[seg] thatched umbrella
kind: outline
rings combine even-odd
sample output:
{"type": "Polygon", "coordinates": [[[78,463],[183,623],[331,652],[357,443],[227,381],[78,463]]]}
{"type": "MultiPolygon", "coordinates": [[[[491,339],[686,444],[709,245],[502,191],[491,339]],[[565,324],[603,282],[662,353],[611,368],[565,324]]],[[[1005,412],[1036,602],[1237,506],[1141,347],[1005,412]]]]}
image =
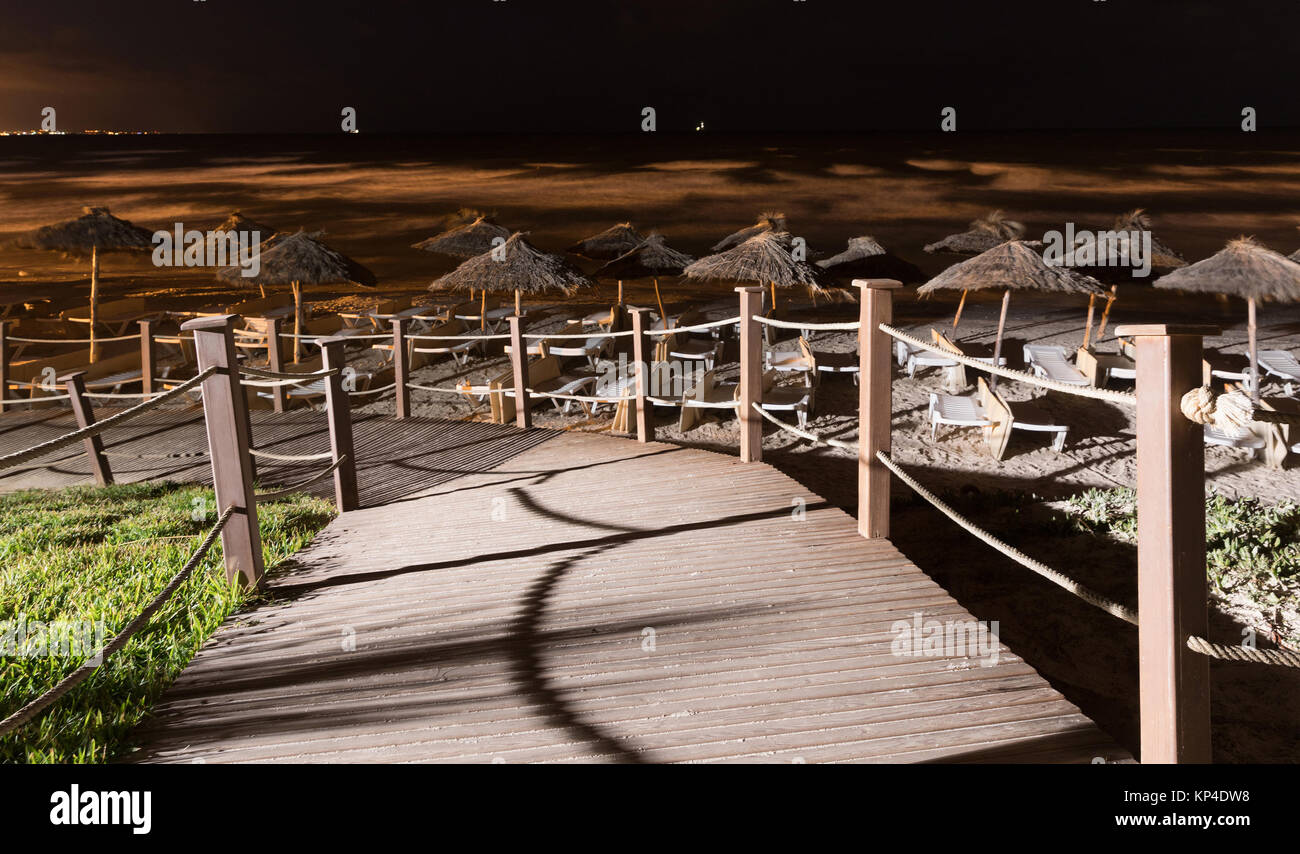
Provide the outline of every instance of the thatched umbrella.
{"type": "MultiPolygon", "coordinates": [[[[1012,290],[1030,289],[1048,292],[1075,294],[1096,294],[1104,292],[1097,281],[1068,268],[1046,264],[1040,253],[1023,241],[1007,241],[972,258],[954,265],[918,289],[918,295],[927,296],[941,289],[968,291],[974,289],[1000,289],[1004,291],[994,351],[994,365],[999,360],[1008,307],[1012,290]]],[[[994,375],[990,385],[997,383],[994,375]]]]}
{"type": "Polygon", "coordinates": [[[259,273],[253,277],[244,277],[242,268],[237,266],[224,268],[217,273],[218,277],[229,282],[242,282],[261,286],[287,284],[291,286],[295,307],[295,331],[294,362],[300,361],[304,318],[302,300],[302,285],[353,284],[372,288],[376,283],[376,276],[363,265],[331,248],[318,239],[323,232],[308,233],[300,229],[298,232],[280,237],[271,248],[261,253],[259,273]]]}
{"type": "MultiPolygon", "coordinates": [[[[1119,261],[1137,256],[1131,245],[1133,233],[1151,233],[1151,269],[1157,276],[1185,266],[1187,262],[1179,253],[1161,242],[1151,231],[1152,219],[1141,207],[1118,215],[1113,221],[1109,230],[1118,234],[1116,242],[1108,247],[1109,253],[1105,264],[1075,266],[1086,268],[1089,274],[1111,285],[1098,329],[1096,340],[1100,342],[1106,328],[1110,312],[1117,298],[1118,284],[1125,279],[1119,261]]],[[[1095,297],[1090,300],[1084,342],[1086,348],[1092,332],[1092,318],[1095,306],[1095,297]]]]}
{"type": "Polygon", "coordinates": [[[815,262],[817,266],[836,278],[877,278],[894,279],[906,284],[922,280],[925,276],[918,267],[895,255],[868,234],[848,239],[847,249],[833,257],[815,262]]]}
{"type": "Polygon", "coordinates": [[[599,233],[586,238],[568,247],[565,251],[595,260],[610,261],[637,248],[645,239],[628,221],[615,225],[599,233]]]}
{"type": "Polygon", "coordinates": [[[434,253],[447,255],[464,259],[474,257],[488,251],[494,247],[494,240],[498,238],[503,241],[510,237],[511,231],[493,222],[483,214],[466,223],[462,223],[425,240],[412,244],[412,248],[434,253]]]}
{"type": "Polygon", "coordinates": [[[1259,395],[1258,381],[1256,305],[1258,301],[1300,302],[1300,264],[1256,242],[1253,238],[1242,237],[1227,243],[1226,247],[1212,256],[1169,273],[1155,282],[1156,288],[1198,293],[1214,293],[1241,297],[1247,300],[1249,361],[1253,399],[1258,403],[1259,395]]]}
{"type": "Polygon", "coordinates": [[[537,294],[555,291],[569,296],[578,289],[592,285],[591,281],[579,270],[562,257],[540,251],[526,240],[524,233],[515,232],[502,245],[465,261],[454,270],[434,281],[428,290],[482,291],[483,306],[480,315],[481,326],[485,324],[486,293],[514,291],[516,314],[521,313],[521,292],[537,294]]]}
{"type": "Polygon", "coordinates": [[[703,257],[684,268],[686,277],[697,279],[763,283],[770,285],[773,311],[776,306],[776,289],[804,285],[811,294],[826,294],[822,284],[824,275],[820,268],[794,259],[791,253],[791,236],[787,232],[761,231],[731,250],[703,257]]]}
{"type": "MultiPolygon", "coordinates": [[[[259,254],[269,249],[280,235],[277,230],[257,222],[243,215],[241,211],[235,210],[221,223],[209,231],[206,238],[209,258],[217,257],[216,248],[219,241],[223,239],[220,235],[232,233],[249,235],[248,240],[255,232],[258,236],[258,244],[253,250],[259,254]]],[[[261,285],[261,295],[265,297],[265,287],[261,285]]]]}
{"type": "MultiPolygon", "coordinates": [[[[967,232],[950,235],[937,242],[925,245],[924,251],[931,254],[946,253],[975,256],[1007,241],[1022,239],[1026,229],[1022,223],[1007,219],[1001,210],[996,210],[970,222],[967,232]]],[[[955,314],[952,332],[956,332],[968,293],[964,289],[955,314]]]]}
{"type": "Polygon", "coordinates": [[[24,248],[59,251],[72,256],[83,257],[89,252],[91,260],[91,281],[89,330],[91,364],[99,358],[96,333],[99,275],[99,254],[105,252],[147,252],[153,248],[152,233],[125,220],[112,216],[107,207],[88,206],[83,208],[83,215],[75,219],[40,228],[18,241],[17,245],[24,248]]]}
{"type": "Polygon", "coordinates": [[[750,238],[762,233],[773,232],[787,232],[787,224],[785,214],[777,212],[763,212],[759,216],[755,224],[739,230],[724,238],[710,248],[710,252],[719,253],[743,243],[750,238]]]}
{"type": "Polygon", "coordinates": [[[692,257],[667,246],[662,235],[653,233],[633,249],[608,262],[595,272],[596,277],[606,276],[618,278],[620,285],[620,304],[621,300],[621,283],[623,279],[652,278],[661,319],[668,323],[662,302],[658,280],[660,276],[677,276],[682,274],[683,269],[694,261],[692,257]]]}

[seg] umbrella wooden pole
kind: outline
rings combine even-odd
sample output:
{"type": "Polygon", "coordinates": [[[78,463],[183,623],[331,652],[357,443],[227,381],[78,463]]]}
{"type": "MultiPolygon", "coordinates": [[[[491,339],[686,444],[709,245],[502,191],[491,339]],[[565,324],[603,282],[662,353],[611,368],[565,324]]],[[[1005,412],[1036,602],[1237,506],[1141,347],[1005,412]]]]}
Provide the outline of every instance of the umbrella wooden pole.
{"type": "Polygon", "coordinates": [[[1090,294],[1087,315],[1085,332],[1082,344],[1082,349],[1087,349],[1089,345],[1092,331],[1095,308],[1096,294],[1090,294]]]}
{"type": "Polygon", "coordinates": [[[623,303],[623,282],[620,278],[617,285],[618,289],[617,296],[617,303],[620,307],[623,303]]]}
{"type": "Polygon", "coordinates": [[[99,269],[97,246],[92,246],[92,259],[91,282],[89,309],[89,362],[92,364],[96,362],[98,357],[98,343],[96,339],[99,269]]]}
{"type": "Polygon", "coordinates": [[[771,297],[773,317],[775,313],[777,303],[776,286],[774,280],[770,282],[771,297]]]}
{"type": "Polygon", "coordinates": [[[515,314],[518,316],[522,316],[521,305],[521,293],[519,289],[515,289],[515,314]]]}
{"type": "Polygon", "coordinates": [[[300,282],[295,281],[291,284],[294,300],[295,329],[294,350],[294,364],[301,363],[301,354],[302,336],[304,332],[304,316],[302,300],[302,291],[300,282]]]}
{"type": "MultiPolygon", "coordinates": [[[[993,363],[995,367],[999,364],[1004,330],[1011,293],[1010,288],[1004,291],[1001,308],[993,358],[993,363]]],[[[995,389],[998,378],[996,374],[991,374],[989,385],[991,389],[995,389]]]]}
{"type": "Polygon", "coordinates": [[[955,339],[955,336],[968,294],[968,289],[963,289],[961,297],[955,314],[952,328],[952,332],[955,339]]]}
{"type": "Polygon", "coordinates": [[[1117,297],[1117,285],[1112,285],[1111,290],[1107,298],[1107,302],[1104,308],[1097,332],[1096,340],[1099,344],[1103,337],[1111,308],[1117,297]]]}
{"type": "Polygon", "coordinates": [[[485,330],[486,320],[486,289],[481,290],[481,292],[480,326],[481,332],[485,330]]]}
{"type": "Polygon", "coordinates": [[[1255,298],[1251,297],[1247,300],[1248,312],[1248,336],[1249,358],[1249,373],[1251,388],[1251,397],[1253,402],[1258,404],[1260,399],[1257,354],[1257,329],[1256,302],[1255,298]]]}
{"type": "Polygon", "coordinates": [[[666,330],[668,327],[668,318],[664,309],[660,293],[657,276],[653,278],[656,299],[659,309],[660,318],[666,330]]]}

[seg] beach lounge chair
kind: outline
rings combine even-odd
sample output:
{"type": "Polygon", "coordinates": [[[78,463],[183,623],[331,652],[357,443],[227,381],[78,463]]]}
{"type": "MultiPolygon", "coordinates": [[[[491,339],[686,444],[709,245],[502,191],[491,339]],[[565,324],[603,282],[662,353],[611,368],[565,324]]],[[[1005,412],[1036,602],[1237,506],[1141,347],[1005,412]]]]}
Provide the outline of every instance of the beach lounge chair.
{"type": "Polygon", "coordinates": [[[805,338],[801,336],[796,340],[797,350],[769,350],[764,353],[764,369],[787,373],[801,373],[807,375],[813,382],[817,377],[817,363],[812,351],[805,338]]]}
{"type": "MultiPolygon", "coordinates": [[[[441,324],[428,331],[425,336],[435,338],[444,338],[445,342],[425,340],[412,341],[412,354],[436,355],[449,354],[457,364],[463,366],[468,363],[471,354],[485,343],[479,337],[481,333],[478,327],[471,328],[464,319],[456,319],[441,324]]],[[[376,344],[373,349],[387,349],[391,353],[392,343],[376,344]]]]}
{"type": "MultiPolygon", "coordinates": [[[[583,339],[564,338],[546,339],[544,342],[547,354],[562,358],[585,358],[593,372],[597,369],[600,358],[608,354],[615,339],[607,335],[593,335],[583,339]]],[[[564,329],[564,334],[580,334],[581,321],[569,320],[564,329]]]]}
{"type": "Polygon", "coordinates": [[[1068,426],[1060,424],[1034,401],[1018,402],[1010,404],[988,385],[981,376],[977,381],[978,394],[985,416],[990,423],[986,435],[989,447],[995,459],[1002,460],[1013,429],[1036,432],[1052,433],[1052,450],[1062,452],[1068,431],[1068,426]]]}
{"type": "Polygon", "coordinates": [[[819,374],[833,375],[846,374],[850,375],[855,385],[859,383],[860,357],[858,353],[852,352],[813,351],[814,363],[819,374]]]}
{"type": "MultiPolygon", "coordinates": [[[[323,408],[326,391],[326,378],[321,378],[304,384],[284,386],[285,394],[290,401],[297,400],[304,400],[310,407],[315,408],[315,402],[320,401],[323,408]]],[[[363,391],[368,390],[374,376],[374,372],[355,372],[356,387],[351,391],[363,391]]],[[[274,391],[266,388],[257,388],[257,396],[262,399],[271,401],[274,397],[274,391]]],[[[319,365],[312,369],[319,370],[319,365]]]]}
{"type": "Polygon", "coordinates": [[[1133,358],[1123,352],[1117,353],[1102,353],[1090,348],[1081,347],[1076,351],[1075,365],[1080,373],[1084,375],[1093,387],[1104,387],[1110,379],[1119,379],[1136,380],[1136,366],[1133,358]]]}
{"type": "Polygon", "coordinates": [[[1258,352],[1258,365],[1264,375],[1278,378],[1283,382],[1286,396],[1294,396],[1300,388],[1300,362],[1295,355],[1287,351],[1277,350],[1266,350],[1258,352]]]}
{"type": "Polygon", "coordinates": [[[708,370],[682,395],[679,429],[684,432],[697,426],[711,409],[724,413],[729,412],[737,413],[738,383],[717,383],[714,370],[708,370]]]}
{"type": "Polygon", "coordinates": [[[815,389],[810,383],[803,385],[777,385],[780,375],[776,370],[764,371],[761,408],[768,411],[795,411],[799,427],[805,427],[813,409],[815,389]]]}
{"type": "Polygon", "coordinates": [[[703,362],[706,371],[713,370],[721,357],[724,344],[720,339],[698,337],[687,333],[679,333],[665,337],[665,358],[683,361],[696,361],[703,362]]]}
{"type": "Polygon", "coordinates": [[[1060,345],[1026,344],[1023,349],[1025,362],[1035,375],[1070,385],[1079,386],[1086,386],[1091,384],[1087,376],[1068,362],[1065,348],[1060,345]]]}
{"type": "MultiPolygon", "coordinates": [[[[528,378],[528,388],[532,391],[574,396],[591,395],[598,377],[593,374],[567,374],[562,371],[559,359],[552,355],[536,359],[530,359],[527,364],[528,378]]],[[[490,395],[493,421],[500,424],[511,423],[516,417],[516,399],[513,370],[509,370],[490,382],[490,395]]],[[[530,407],[544,400],[548,400],[555,406],[556,410],[567,414],[575,403],[590,417],[592,405],[588,402],[551,398],[538,394],[529,398],[530,407]]]]}
{"type": "Polygon", "coordinates": [[[939,425],[960,427],[987,427],[991,425],[979,400],[974,395],[958,395],[931,393],[928,412],[932,430],[932,440],[937,440],[939,425]]]}
{"type": "Polygon", "coordinates": [[[1226,385],[1236,383],[1249,390],[1251,382],[1251,378],[1246,358],[1237,356],[1227,356],[1217,353],[1206,352],[1203,358],[1203,385],[1212,385],[1214,380],[1220,380],[1226,385]]]}

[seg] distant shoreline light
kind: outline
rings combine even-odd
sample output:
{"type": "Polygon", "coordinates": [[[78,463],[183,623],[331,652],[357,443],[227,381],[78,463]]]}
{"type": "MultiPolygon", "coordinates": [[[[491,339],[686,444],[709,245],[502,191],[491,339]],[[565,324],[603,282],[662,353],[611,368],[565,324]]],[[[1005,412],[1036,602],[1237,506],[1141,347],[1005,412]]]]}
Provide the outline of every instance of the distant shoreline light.
{"type": "Polygon", "coordinates": [[[73,132],[65,131],[27,130],[17,131],[0,131],[0,136],[9,136],[90,135],[157,135],[163,133],[158,131],[144,130],[132,131],[87,129],[73,132]]]}

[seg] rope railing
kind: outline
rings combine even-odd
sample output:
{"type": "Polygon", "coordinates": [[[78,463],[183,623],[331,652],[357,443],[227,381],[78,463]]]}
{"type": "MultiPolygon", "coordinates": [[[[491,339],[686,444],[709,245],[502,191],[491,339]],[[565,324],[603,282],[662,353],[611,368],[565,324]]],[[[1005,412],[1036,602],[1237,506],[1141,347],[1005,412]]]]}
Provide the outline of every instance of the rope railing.
{"type": "Polygon", "coordinates": [[[1072,385],[1022,371],[995,365],[976,358],[953,352],[908,334],[882,322],[878,329],[894,338],[905,342],[915,347],[939,354],[946,358],[972,368],[1009,379],[1072,395],[1136,407],[1136,395],[1131,392],[1072,385]]]}
{"type": "Polygon", "coordinates": [[[672,334],[706,331],[716,328],[734,325],[740,322],[740,315],[720,320],[686,326],[655,330],[647,330],[647,334],[657,336],[664,336],[672,334]]]}
{"type": "Polygon", "coordinates": [[[340,368],[323,369],[319,371],[300,373],[275,371],[241,365],[237,368],[240,374],[267,379],[278,380],[309,381],[329,377],[340,373],[340,368]]]}
{"type": "Polygon", "coordinates": [[[394,382],[382,387],[371,389],[348,391],[347,394],[352,397],[366,396],[380,393],[395,389],[398,383],[394,382]]]}
{"type": "Polygon", "coordinates": [[[81,338],[76,339],[66,338],[52,338],[46,339],[5,336],[5,342],[35,344],[69,344],[110,343],[131,340],[137,340],[141,338],[141,332],[129,335],[111,337],[81,338]]]}
{"type": "Polygon", "coordinates": [[[217,371],[216,367],[210,367],[194,377],[157,396],[88,426],[21,451],[10,453],[0,458],[0,472],[8,469],[98,434],[107,429],[118,425],[148,411],[152,410],[192,389],[217,371]]]}
{"type": "Polygon", "coordinates": [[[1300,653],[1285,649],[1273,650],[1262,650],[1252,647],[1217,644],[1199,636],[1188,636],[1186,644],[1187,648],[1205,656],[1225,661],[1258,663],[1295,668],[1300,668],[1300,653]]]}
{"type": "Polygon", "coordinates": [[[827,323],[820,323],[779,320],[762,316],[756,315],[752,319],[761,324],[777,328],[816,331],[858,331],[861,325],[860,321],[827,323]]]}
{"type": "Polygon", "coordinates": [[[307,462],[333,459],[333,453],[329,451],[307,455],[286,455],[255,448],[249,448],[249,454],[256,458],[282,462],[307,462]]]}
{"type": "Polygon", "coordinates": [[[54,395],[26,398],[15,398],[0,400],[0,407],[7,406],[18,405],[57,401],[70,399],[70,394],[62,394],[60,395],[54,395]]]}
{"type": "Polygon", "coordinates": [[[258,503],[277,500],[299,492],[304,488],[322,480],[333,474],[349,457],[345,454],[336,459],[332,465],[318,473],[291,485],[271,492],[257,493],[255,497],[258,503]]]}
{"type": "MultiPolygon", "coordinates": [[[[1135,611],[1093,591],[1062,573],[1027,555],[971,522],[948,505],[904,471],[885,452],[877,452],[876,459],[919,495],[964,529],[1007,557],[1024,567],[1068,591],[1084,601],[1130,624],[1137,625],[1138,617],[1135,611]]],[[[815,442],[856,451],[855,445],[837,440],[828,440],[786,424],[763,410],[756,402],[753,407],[767,419],[789,432],[815,442]]]]}
{"type": "Polygon", "coordinates": [[[215,542],[236,508],[232,505],[222,513],[199,546],[182,568],[149,604],[125,627],[95,655],[89,658],[73,672],[38,697],[0,721],[0,736],[5,736],[23,726],[84,681],[110,657],[121,649],[171,597],[180,586],[189,578],[215,542]]]}

